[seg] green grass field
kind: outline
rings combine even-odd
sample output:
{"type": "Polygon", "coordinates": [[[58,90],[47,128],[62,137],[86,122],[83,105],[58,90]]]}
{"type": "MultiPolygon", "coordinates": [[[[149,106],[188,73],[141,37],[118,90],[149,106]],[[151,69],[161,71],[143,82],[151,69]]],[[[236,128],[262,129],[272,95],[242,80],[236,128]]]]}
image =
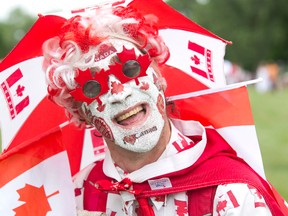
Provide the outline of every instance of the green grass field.
{"type": "Polygon", "coordinates": [[[252,85],[249,89],[249,95],[257,133],[262,155],[266,176],[267,178],[284,198],[288,200],[288,128],[288,89],[284,90],[279,90],[263,94],[257,93],[252,85]]]}
{"type": "MultiPolygon", "coordinates": [[[[287,132],[288,124],[288,89],[275,91],[270,93],[260,94],[255,91],[253,86],[249,86],[249,92],[252,109],[261,150],[266,174],[267,178],[287,201],[288,199],[288,130],[287,132]]],[[[1,131],[0,133],[0,139],[1,137],[1,131]]]]}

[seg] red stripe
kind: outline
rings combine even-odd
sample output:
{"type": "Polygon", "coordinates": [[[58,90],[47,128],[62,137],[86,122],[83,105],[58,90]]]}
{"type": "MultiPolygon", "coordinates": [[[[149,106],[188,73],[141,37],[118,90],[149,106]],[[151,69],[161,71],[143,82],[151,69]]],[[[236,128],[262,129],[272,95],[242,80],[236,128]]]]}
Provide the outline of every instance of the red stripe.
{"type": "Polygon", "coordinates": [[[26,97],[19,103],[15,106],[16,113],[19,114],[23,109],[29,105],[29,96],[26,97]]]}
{"type": "Polygon", "coordinates": [[[18,68],[15,72],[8,77],[7,80],[6,80],[9,87],[13,86],[14,84],[20,80],[23,76],[23,75],[20,69],[18,68]]]}
{"type": "Polygon", "coordinates": [[[191,70],[195,73],[205,78],[209,78],[208,77],[206,72],[195,67],[191,66],[191,70]]]}
{"type": "Polygon", "coordinates": [[[237,201],[237,200],[234,195],[232,191],[231,190],[227,192],[228,196],[229,196],[230,200],[232,203],[234,207],[235,208],[240,206],[238,202],[237,201]]]}
{"type": "Polygon", "coordinates": [[[266,206],[264,202],[255,202],[255,208],[260,207],[265,207],[266,206]]]}
{"type": "Polygon", "coordinates": [[[189,41],[188,45],[188,49],[189,49],[198,53],[204,56],[205,52],[205,48],[197,44],[190,41],[189,41]]]}

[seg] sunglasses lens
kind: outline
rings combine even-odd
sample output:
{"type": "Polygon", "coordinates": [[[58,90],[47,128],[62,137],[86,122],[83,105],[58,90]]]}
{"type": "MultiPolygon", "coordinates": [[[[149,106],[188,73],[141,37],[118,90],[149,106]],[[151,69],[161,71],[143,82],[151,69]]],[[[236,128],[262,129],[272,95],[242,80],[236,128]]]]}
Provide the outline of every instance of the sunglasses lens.
{"type": "Polygon", "coordinates": [[[98,81],[92,80],[88,80],[90,81],[87,81],[83,87],[83,92],[86,97],[91,98],[95,98],[101,91],[101,86],[98,81]]]}
{"type": "Polygon", "coordinates": [[[140,74],[141,68],[140,64],[137,61],[133,60],[128,60],[124,65],[122,71],[123,69],[123,72],[126,76],[130,78],[134,78],[138,76],[140,74]]]}

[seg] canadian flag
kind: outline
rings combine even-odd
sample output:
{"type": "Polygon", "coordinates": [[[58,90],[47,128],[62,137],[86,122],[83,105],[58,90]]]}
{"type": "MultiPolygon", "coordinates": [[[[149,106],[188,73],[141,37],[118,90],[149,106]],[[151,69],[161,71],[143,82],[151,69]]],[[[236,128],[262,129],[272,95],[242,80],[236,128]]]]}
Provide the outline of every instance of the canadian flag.
{"type": "Polygon", "coordinates": [[[264,178],[265,176],[260,149],[258,141],[247,88],[245,84],[251,83],[249,82],[227,86],[217,89],[210,89],[192,93],[176,96],[169,98],[172,105],[168,106],[170,117],[173,119],[173,123],[184,130],[189,131],[189,120],[194,120],[199,122],[206,127],[214,127],[221,135],[237,152],[238,156],[243,158],[246,162],[264,178]],[[188,121],[187,127],[184,120],[188,121]]]}
{"type": "Polygon", "coordinates": [[[66,117],[64,111],[48,100],[47,96],[47,91],[45,81],[45,76],[41,69],[43,57],[35,57],[19,63],[18,63],[0,73],[0,92],[1,110],[0,114],[2,137],[2,149],[3,151],[7,150],[52,128],[66,121],[66,117]],[[53,118],[49,117],[48,113],[42,112],[45,107],[49,108],[50,112],[54,114],[53,118]]]}
{"type": "Polygon", "coordinates": [[[20,83],[18,83],[20,79],[24,76],[19,68],[11,74],[5,81],[1,83],[1,88],[5,95],[5,97],[6,101],[9,106],[9,111],[11,119],[13,119],[23,111],[23,109],[29,105],[29,96],[26,95],[22,92],[25,92],[25,86],[20,83]]]}
{"type": "Polygon", "coordinates": [[[158,20],[157,24],[159,29],[159,33],[164,40],[170,51],[170,56],[165,66],[173,67],[173,71],[164,69],[164,75],[167,80],[169,89],[170,82],[173,87],[176,79],[179,88],[170,93],[171,87],[165,95],[171,96],[177,94],[200,90],[210,88],[222,87],[226,85],[226,81],[223,71],[223,64],[226,44],[232,43],[219,37],[195,23],[169,6],[163,0],[146,0],[145,3],[141,0],[133,0],[130,4],[136,7],[145,14],[151,14],[156,15],[158,20]],[[187,75],[186,78],[176,75],[180,73],[187,75]],[[190,87],[186,85],[188,79],[190,83],[190,87]]]}
{"type": "Polygon", "coordinates": [[[61,140],[61,133],[59,129],[42,136],[18,146],[18,148],[1,155],[0,160],[0,215],[11,216],[20,216],[35,215],[40,216],[51,215],[60,216],[58,215],[69,216],[76,215],[76,209],[74,195],[74,191],[67,154],[64,149],[61,140]]]}

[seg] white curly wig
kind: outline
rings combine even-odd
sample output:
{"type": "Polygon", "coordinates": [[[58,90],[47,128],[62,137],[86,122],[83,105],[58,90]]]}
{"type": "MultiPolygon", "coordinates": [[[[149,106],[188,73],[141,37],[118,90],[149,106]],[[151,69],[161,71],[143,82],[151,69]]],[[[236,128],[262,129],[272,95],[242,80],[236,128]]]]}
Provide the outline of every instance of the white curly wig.
{"type": "MultiPolygon", "coordinates": [[[[77,15],[69,19],[62,27],[58,36],[49,39],[43,43],[43,55],[44,57],[43,68],[45,72],[49,95],[52,100],[59,105],[65,107],[68,117],[73,121],[80,126],[86,126],[86,120],[80,109],[82,103],[75,101],[69,92],[77,87],[77,83],[74,79],[78,74],[78,69],[83,70],[95,67],[95,57],[98,55],[101,43],[114,39],[127,41],[133,43],[136,47],[144,52],[149,54],[150,58],[159,64],[163,64],[169,57],[169,50],[161,38],[158,34],[158,30],[155,25],[156,21],[156,17],[152,15],[142,16],[135,8],[118,6],[119,7],[110,7],[107,6],[95,9],[92,13],[85,15],[77,15]]],[[[105,68],[105,65],[100,66],[105,68]]]]}

